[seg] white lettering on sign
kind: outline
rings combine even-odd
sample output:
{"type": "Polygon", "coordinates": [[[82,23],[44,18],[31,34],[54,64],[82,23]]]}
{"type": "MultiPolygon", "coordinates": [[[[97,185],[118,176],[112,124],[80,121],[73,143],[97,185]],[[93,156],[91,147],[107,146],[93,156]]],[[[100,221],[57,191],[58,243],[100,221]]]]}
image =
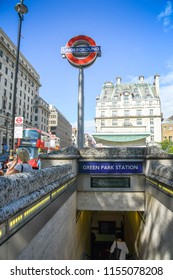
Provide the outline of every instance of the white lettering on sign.
{"type": "Polygon", "coordinates": [[[114,166],[113,165],[109,166],[111,165],[101,165],[101,170],[114,170],[114,166]]]}
{"type": "Polygon", "coordinates": [[[100,170],[100,166],[94,165],[84,165],[83,168],[85,170],[100,170]]]}
{"type": "Polygon", "coordinates": [[[115,168],[117,170],[129,170],[127,169],[134,170],[138,170],[139,166],[137,165],[116,165],[115,168]]]}
{"type": "Polygon", "coordinates": [[[143,167],[142,162],[84,162],[86,163],[82,162],[79,165],[79,172],[88,173],[143,173],[143,167]]]}

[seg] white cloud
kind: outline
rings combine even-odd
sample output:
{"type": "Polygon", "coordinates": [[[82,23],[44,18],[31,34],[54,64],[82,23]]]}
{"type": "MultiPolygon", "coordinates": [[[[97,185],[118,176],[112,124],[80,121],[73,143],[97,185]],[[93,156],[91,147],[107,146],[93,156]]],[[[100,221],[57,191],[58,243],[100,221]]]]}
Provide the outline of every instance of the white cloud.
{"type": "Polygon", "coordinates": [[[157,19],[162,21],[163,23],[165,33],[166,32],[169,30],[173,28],[173,25],[171,25],[171,16],[173,12],[172,5],[171,1],[167,1],[166,4],[165,10],[160,13],[157,17],[157,19]]]}
{"type": "Polygon", "coordinates": [[[164,119],[165,118],[169,117],[173,115],[173,83],[172,85],[164,86],[160,88],[161,104],[161,106],[164,119]]]}
{"type": "MultiPolygon", "coordinates": [[[[173,63],[172,58],[169,62],[169,68],[171,69],[168,73],[164,75],[160,75],[160,94],[161,106],[161,110],[163,114],[164,119],[173,115],[173,63]]],[[[138,82],[139,77],[130,76],[129,74],[128,79],[129,77],[129,83],[135,83],[137,80],[138,82]]],[[[152,84],[154,80],[154,76],[148,76],[150,77],[145,77],[145,82],[152,84]]]]}
{"type": "Polygon", "coordinates": [[[160,92],[161,104],[161,108],[163,113],[163,117],[165,118],[169,117],[173,115],[173,71],[169,72],[164,76],[161,76],[160,79],[160,92]]]}
{"type": "Polygon", "coordinates": [[[169,17],[172,13],[172,6],[171,1],[167,1],[165,10],[161,12],[158,16],[158,19],[165,18],[169,17]]]}
{"type": "Polygon", "coordinates": [[[173,57],[169,59],[166,63],[167,64],[167,68],[173,71],[173,57]]]}
{"type": "Polygon", "coordinates": [[[173,71],[168,72],[165,76],[161,76],[160,79],[160,85],[163,86],[167,86],[171,84],[173,84],[173,71]]]}

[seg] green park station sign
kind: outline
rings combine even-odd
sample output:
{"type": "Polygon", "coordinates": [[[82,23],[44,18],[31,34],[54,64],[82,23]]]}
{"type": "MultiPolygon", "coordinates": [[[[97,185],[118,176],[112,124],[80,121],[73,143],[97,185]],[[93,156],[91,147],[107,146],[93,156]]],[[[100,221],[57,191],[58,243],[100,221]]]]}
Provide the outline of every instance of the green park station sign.
{"type": "Polygon", "coordinates": [[[138,161],[106,161],[102,162],[88,161],[83,161],[79,162],[79,173],[83,173],[88,174],[86,173],[95,174],[109,173],[114,174],[142,174],[143,172],[143,163],[138,161]]]}

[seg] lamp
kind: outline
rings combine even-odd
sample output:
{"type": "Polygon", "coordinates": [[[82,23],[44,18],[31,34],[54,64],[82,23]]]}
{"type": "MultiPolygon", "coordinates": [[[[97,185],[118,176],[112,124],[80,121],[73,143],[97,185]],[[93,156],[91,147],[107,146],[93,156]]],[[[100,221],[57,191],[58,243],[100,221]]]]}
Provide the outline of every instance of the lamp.
{"type": "Polygon", "coordinates": [[[17,85],[18,68],[19,60],[20,43],[21,35],[21,28],[24,15],[25,14],[28,12],[28,8],[23,4],[23,0],[21,0],[20,3],[19,3],[15,5],[15,9],[17,12],[19,16],[18,34],[17,47],[16,57],[15,70],[14,86],[13,99],[12,116],[12,137],[10,154],[10,158],[12,161],[14,152],[15,146],[15,140],[14,136],[15,124],[16,104],[17,85]]]}

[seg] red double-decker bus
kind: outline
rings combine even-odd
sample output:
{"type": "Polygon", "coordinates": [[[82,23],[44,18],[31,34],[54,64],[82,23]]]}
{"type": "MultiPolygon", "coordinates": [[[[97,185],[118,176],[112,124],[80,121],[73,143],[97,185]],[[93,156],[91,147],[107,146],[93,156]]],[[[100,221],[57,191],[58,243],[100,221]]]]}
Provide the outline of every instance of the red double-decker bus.
{"type": "Polygon", "coordinates": [[[38,157],[39,153],[47,153],[51,151],[52,150],[59,150],[60,148],[60,140],[57,136],[50,134],[52,133],[47,133],[36,128],[25,128],[27,129],[23,129],[23,137],[18,139],[18,149],[25,147],[29,152],[30,156],[30,160],[29,162],[33,169],[37,169],[39,168],[38,163],[38,157]]]}

